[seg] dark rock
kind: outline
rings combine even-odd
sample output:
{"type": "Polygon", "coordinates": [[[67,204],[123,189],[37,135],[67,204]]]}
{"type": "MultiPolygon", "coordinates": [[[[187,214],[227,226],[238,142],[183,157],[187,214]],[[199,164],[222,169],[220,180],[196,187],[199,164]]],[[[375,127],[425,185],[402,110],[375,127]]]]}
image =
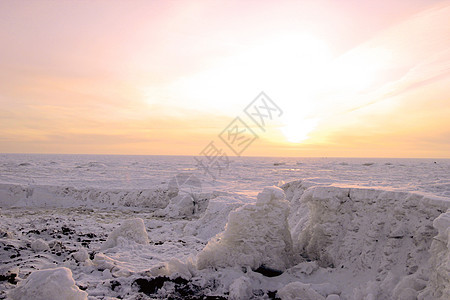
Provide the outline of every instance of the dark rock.
{"type": "Polygon", "coordinates": [[[280,275],[284,272],[281,271],[266,267],[267,266],[261,265],[260,267],[255,270],[254,271],[263,275],[267,277],[275,277],[280,275]]]}
{"type": "Polygon", "coordinates": [[[134,283],[135,284],[139,286],[139,292],[141,292],[147,295],[150,295],[155,293],[163,286],[166,281],[170,281],[171,280],[167,277],[163,276],[164,277],[159,277],[148,279],[140,278],[135,280],[134,283]]]}
{"type": "Polygon", "coordinates": [[[18,271],[14,270],[9,270],[5,272],[5,270],[1,271],[0,272],[0,282],[2,281],[6,281],[10,283],[11,284],[17,284],[17,282],[16,278],[18,275],[18,271]]]}
{"type": "Polygon", "coordinates": [[[115,280],[114,280],[110,282],[111,286],[111,288],[114,292],[115,290],[115,289],[121,285],[120,282],[119,282],[115,280]]]}
{"type": "Polygon", "coordinates": [[[27,232],[26,235],[31,234],[35,234],[40,235],[40,231],[36,230],[31,230],[27,232]]]}
{"type": "Polygon", "coordinates": [[[277,291],[268,291],[267,294],[269,298],[269,299],[276,300],[281,300],[280,298],[276,297],[277,291]]]}
{"type": "Polygon", "coordinates": [[[150,278],[149,279],[143,278],[136,279],[133,283],[133,285],[138,285],[139,291],[149,296],[154,296],[153,294],[157,293],[163,286],[165,282],[170,282],[174,283],[174,290],[169,292],[165,299],[172,300],[224,300],[228,298],[221,296],[204,295],[202,292],[202,288],[185,279],[181,277],[178,277],[174,279],[164,276],[150,278]]]}

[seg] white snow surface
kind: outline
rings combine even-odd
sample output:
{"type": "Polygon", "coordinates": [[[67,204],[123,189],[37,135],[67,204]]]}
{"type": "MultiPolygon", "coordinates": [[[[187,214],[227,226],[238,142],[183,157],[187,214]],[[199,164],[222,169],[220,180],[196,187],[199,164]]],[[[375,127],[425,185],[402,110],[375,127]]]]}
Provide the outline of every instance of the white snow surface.
{"type": "Polygon", "coordinates": [[[8,296],[13,300],[27,300],[31,299],[38,300],[87,300],[87,293],[79,289],[75,284],[75,282],[72,277],[72,272],[67,268],[61,267],[58,268],[36,271],[29,275],[27,279],[9,293],[8,296]]]}
{"type": "MultiPolygon", "coordinates": [[[[69,206],[75,201],[77,205],[103,204],[107,207],[121,205],[136,206],[140,205],[145,206],[153,205],[153,198],[168,188],[172,179],[179,174],[192,173],[201,181],[201,190],[208,193],[214,191],[231,192],[254,196],[267,186],[276,185],[281,181],[288,182],[300,179],[318,184],[375,188],[406,191],[431,194],[437,196],[450,197],[450,159],[409,159],[387,158],[284,158],[281,161],[285,164],[274,166],[274,162],[280,162],[281,158],[259,157],[230,157],[230,167],[223,170],[222,174],[214,181],[198,167],[195,158],[187,156],[132,156],[110,155],[51,155],[29,154],[0,154],[0,183],[13,185],[18,187],[0,185],[0,193],[3,202],[9,189],[13,189],[12,205],[17,205],[18,200],[22,200],[21,205],[26,206],[27,201],[33,201],[27,206],[36,206],[41,201],[46,201],[48,205],[63,201],[69,206]],[[158,189],[157,193],[153,194],[154,189],[158,189]],[[58,201],[52,201],[54,196],[58,201]]],[[[159,208],[165,207],[169,199],[163,197],[159,208]]]]}
{"type": "Polygon", "coordinates": [[[257,197],[256,204],[248,204],[231,212],[228,217],[228,222],[223,232],[214,237],[198,255],[197,260],[197,265],[200,270],[209,267],[246,266],[256,269],[262,266],[272,269],[284,271],[287,268],[292,265],[292,259],[293,253],[291,236],[289,231],[287,219],[289,212],[289,204],[285,199],[285,195],[283,190],[277,187],[267,187],[257,197]]]}
{"type": "Polygon", "coordinates": [[[12,184],[4,184],[0,183],[0,199],[2,207],[83,207],[108,208],[117,206],[122,207],[136,207],[157,209],[167,207],[171,198],[177,196],[177,190],[172,190],[165,187],[156,187],[152,189],[136,190],[124,190],[88,188],[80,189],[72,187],[47,186],[29,185],[25,186],[12,184]]]}
{"type": "Polygon", "coordinates": [[[277,296],[283,300],[295,300],[299,299],[306,300],[325,300],[325,297],[324,297],[318,293],[312,288],[310,284],[306,284],[301,282],[293,282],[288,284],[278,291],[277,296]]]}
{"type": "Polygon", "coordinates": [[[184,228],[184,234],[195,236],[203,240],[208,241],[208,240],[224,230],[227,223],[229,213],[245,204],[245,200],[240,196],[220,196],[211,200],[210,200],[206,210],[199,219],[188,222],[184,228]]]}
{"type": "MultiPolygon", "coordinates": [[[[416,282],[423,282],[435,268],[430,267],[429,260],[434,261],[436,256],[448,255],[448,249],[432,239],[439,232],[431,226],[436,218],[435,227],[448,230],[449,224],[442,220],[446,216],[441,214],[449,208],[449,202],[441,199],[428,198],[422,195],[400,192],[366,189],[327,187],[313,187],[304,191],[300,197],[300,203],[307,204],[308,220],[299,219],[301,230],[295,224],[293,233],[294,251],[303,258],[315,261],[323,268],[331,268],[336,270],[329,276],[330,283],[338,283],[337,276],[348,277],[341,283],[343,291],[351,295],[353,288],[353,298],[358,299],[367,297],[377,299],[392,299],[393,295],[403,293],[417,296],[426,285],[416,282]],[[406,277],[416,289],[403,292],[405,285],[406,277]],[[440,250],[435,254],[429,251],[432,241],[440,250]],[[345,281],[352,284],[344,286],[345,281]]],[[[442,277],[448,279],[448,272],[427,282],[431,286],[442,277]]],[[[438,286],[448,286],[448,280],[446,283],[438,282],[438,286]]],[[[295,182],[291,185],[299,185],[299,182],[295,182]]]]}
{"type": "Polygon", "coordinates": [[[135,218],[133,219],[129,219],[125,221],[109,235],[106,241],[102,246],[102,250],[118,246],[125,243],[132,242],[145,245],[149,243],[148,234],[145,227],[143,219],[139,218],[135,218]]]}
{"type": "Polygon", "coordinates": [[[249,299],[253,296],[252,285],[251,281],[248,277],[244,276],[242,276],[233,281],[229,288],[229,299],[232,300],[236,300],[249,299]]]}
{"type": "Polygon", "coordinates": [[[340,299],[450,299],[450,160],[400,159],[315,159],[233,158],[229,169],[214,182],[196,170],[192,157],[21,155],[0,154],[0,299],[4,299],[8,293],[19,296],[10,299],[40,299],[30,296],[33,290],[45,294],[42,299],[52,299],[54,289],[65,287],[65,291],[91,299],[162,299],[192,296],[221,296],[232,299],[268,299],[276,295],[284,299],[340,299]],[[174,187],[169,184],[172,177],[182,172],[193,172],[202,181],[201,189],[191,190],[174,187]],[[163,283],[153,293],[140,289],[138,281],[156,279],[163,283]],[[256,272],[259,266],[284,272],[274,278],[256,272]],[[64,269],[54,277],[51,270],[64,269]]]}

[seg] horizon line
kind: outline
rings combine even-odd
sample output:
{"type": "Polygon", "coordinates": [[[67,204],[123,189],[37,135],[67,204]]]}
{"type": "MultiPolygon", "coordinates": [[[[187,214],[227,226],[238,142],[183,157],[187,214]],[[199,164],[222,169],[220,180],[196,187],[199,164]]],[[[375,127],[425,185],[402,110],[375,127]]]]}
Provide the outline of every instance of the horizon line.
{"type": "MultiPolygon", "coordinates": [[[[361,156],[273,156],[243,155],[239,156],[235,155],[227,155],[228,157],[239,158],[327,158],[350,158],[373,159],[450,159],[450,157],[393,157],[381,156],[377,157],[361,156]]],[[[0,155],[82,155],[115,156],[155,156],[178,157],[196,157],[201,155],[195,155],[181,154],[177,155],[171,154],[115,154],[107,153],[109,154],[101,153],[38,153],[16,152],[0,152],[0,155]]]]}

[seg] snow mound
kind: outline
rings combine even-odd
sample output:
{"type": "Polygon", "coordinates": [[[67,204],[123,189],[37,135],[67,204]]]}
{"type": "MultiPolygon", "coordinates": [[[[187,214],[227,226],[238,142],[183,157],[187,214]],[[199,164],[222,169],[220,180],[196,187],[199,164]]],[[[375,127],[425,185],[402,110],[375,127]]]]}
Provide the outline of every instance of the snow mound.
{"type": "Polygon", "coordinates": [[[178,195],[178,190],[165,187],[156,187],[152,189],[132,190],[99,189],[93,188],[78,189],[72,187],[56,186],[34,185],[26,186],[0,183],[0,205],[4,207],[78,207],[82,206],[93,207],[138,207],[154,209],[158,209],[166,207],[169,203],[170,199],[178,195]]]}
{"type": "Polygon", "coordinates": [[[281,300],[295,300],[299,299],[304,300],[323,300],[327,299],[318,293],[312,288],[310,284],[305,284],[301,282],[293,282],[288,284],[279,290],[277,294],[281,300]]]}
{"type": "Polygon", "coordinates": [[[292,241],[288,226],[287,218],[289,213],[289,204],[285,199],[284,191],[277,187],[267,187],[258,195],[256,204],[248,204],[230,213],[228,218],[228,222],[224,231],[211,240],[201,252],[197,255],[197,268],[202,269],[209,267],[246,266],[256,269],[262,266],[266,268],[283,271],[287,268],[292,265],[292,241]]]}
{"type": "Polygon", "coordinates": [[[236,197],[222,196],[218,197],[210,200],[207,208],[204,214],[197,220],[190,222],[185,226],[184,231],[185,234],[195,236],[202,239],[206,241],[213,237],[217,234],[223,231],[227,222],[228,216],[230,212],[234,210],[243,205],[242,201],[236,197]]]}
{"type": "Polygon", "coordinates": [[[30,274],[26,280],[22,282],[8,294],[8,297],[13,300],[27,300],[31,299],[38,300],[58,300],[62,299],[69,300],[83,300],[87,299],[87,293],[79,289],[75,284],[75,282],[72,277],[72,272],[67,268],[61,267],[59,268],[36,271],[30,274]]]}
{"type": "MultiPolygon", "coordinates": [[[[305,213],[304,203],[308,205],[309,217],[306,221],[300,217],[298,226],[294,221],[291,226],[297,229],[293,233],[294,252],[298,259],[304,258],[317,262],[320,267],[339,272],[346,272],[354,278],[354,299],[391,299],[394,295],[400,299],[406,299],[413,294],[418,296],[427,291],[435,291],[432,298],[439,297],[448,291],[449,266],[448,259],[448,231],[449,225],[448,216],[443,215],[433,222],[439,215],[450,207],[450,202],[437,198],[432,198],[412,193],[359,188],[345,188],[325,186],[312,187],[305,190],[299,185],[300,205],[293,205],[301,212],[291,211],[291,216],[305,213]],[[428,265],[432,241],[431,260],[435,270],[431,270],[430,288],[423,291],[429,272],[428,265]],[[402,281],[405,277],[410,275],[408,283],[402,281]]],[[[350,286],[342,285],[341,288],[349,292],[350,286]]]]}
{"type": "Polygon", "coordinates": [[[49,251],[50,249],[49,245],[44,241],[41,239],[37,239],[31,243],[31,247],[34,252],[49,251]]]}
{"type": "Polygon", "coordinates": [[[121,244],[127,243],[127,241],[132,241],[136,243],[145,245],[149,243],[148,235],[145,227],[143,219],[139,218],[135,218],[133,219],[129,219],[125,221],[109,235],[102,247],[103,250],[115,247],[121,244]]]}
{"type": "Polygon", "coordinates": [[[217,197],[214,193],[190,194],[183,193],[171,198],[169,203],[166,207],[155,212],[153,216],[162,217],[177,218],[181,218],[197,216],[205,212],[209,203],[210,199],[217,197]]]}
{"type": "Polygon", "coordinates": [[[428,259],[428,251],[432,238],[437,233],[431,226],[431,220],[435,219],[449,203],[435,202],[416,194],[365,189],[355,189],[331,187],[314,187],[307,190],[303,195],[301,201],[308,203],[310,211],[310,220],[298,239],[294,241],[297,250],[311,259],[317,260],[320,266],[347,266],[351,265],[357,270],[372,268],[384,270],[384,275],[392,268],[393,264],[402,264],[405,268],[405,274],[415,272],[424,259],[428,259]]]}
{"type": "Polygon", "coordinates": [[[279,200],[283,200],[285,199],[285,195],[284,191],[280,188],[273,186],[272,187],[268,187],[264,188],[262,192],[260,192],[257,196],[257,201],[256,203],[261,205],[268,204],[275,201],[279,200]]]}
{"type": "Polygon", "coordinates": [[[89,259],[89,255],[86,249],[85,248],[81,248],[76,252],[72,254],[72,255],[75,260],[79,262],[84,262],[88,260],[89,259]]]}
{"type": "Polygon", "coordinates": [[[298,240],[298,236],[299,236],[309,220],[309,216],[310,214],[308,204],[305,202],[301,201],[303,193],[309,188],[313,186],[317,186],[317,184],[303,180],[299,180],[284,184],[280,187],[285,191],[286,198],[290,203],[290,208],[291,212],[288,218],[289,226],[292,236],[294,240],[298,240]]]}
{"type": "Polygon", "coordinates": [[[107,271],[115,277],[126,277],[130,276],[133,272],[132,271],[127,265],[127,263],[113,258],[108,256],[103,253],[97,253],[92,261],[93,265],[99,270],[104,271],[102,272],[107,271]]]}
{"type": "Polygon", "coordinates": [[[450,209],[446,213],[442,214],[434,220],[433,225],[438,231],[438,235],[433,240],[430,251],[431,255],[430,262],[430,278],[426,288],[418,295],[418,299],[449,299],[450,293],[450,209]]]}

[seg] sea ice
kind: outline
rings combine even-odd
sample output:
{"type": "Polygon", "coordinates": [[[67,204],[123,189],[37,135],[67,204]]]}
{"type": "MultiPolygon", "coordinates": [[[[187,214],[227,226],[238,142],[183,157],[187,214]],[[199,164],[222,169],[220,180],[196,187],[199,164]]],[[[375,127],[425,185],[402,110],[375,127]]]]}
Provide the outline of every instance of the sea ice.
{"type": "Polygon", "coordinates": [[[69,268],[62,267],[58,268],[36,271],[30,274],[26,280],[22,282],[14,289],[9,292],[8,297],[13,300],[31,300],[29,299],[37,300],[86,300],[88,294],[77,287],[72,277],[72,273],[69,268]]]}
{"type": "Polygon", "coordinates": [[[117,228],[110,234],[105,242],[102,247],[103,250],[114,247],[118,245],[127,241],[132,241],[139,244],[144,244],[144,245],[149,243],[148,235],[145,227],[143,219],[139,218],[135,218],[126,220],[117,228]]]}
{"type": "Polygon", "coordinates": [[[230,213],[228,218],[228,222],[224,231],[208,242],[207,246],[197,255],[197,265],[200,270],[210,266],[216,267],[239,266],[248,266],[254,269],[261,267],[283,271],[287,268],[292,265],[292,243],[287,220],[289,212],[289,203],[284,199],[285,197],[283,190],[277,187],[270,187],[264,189],[257,197],[257,204],[248,204],[230,213]]]}

